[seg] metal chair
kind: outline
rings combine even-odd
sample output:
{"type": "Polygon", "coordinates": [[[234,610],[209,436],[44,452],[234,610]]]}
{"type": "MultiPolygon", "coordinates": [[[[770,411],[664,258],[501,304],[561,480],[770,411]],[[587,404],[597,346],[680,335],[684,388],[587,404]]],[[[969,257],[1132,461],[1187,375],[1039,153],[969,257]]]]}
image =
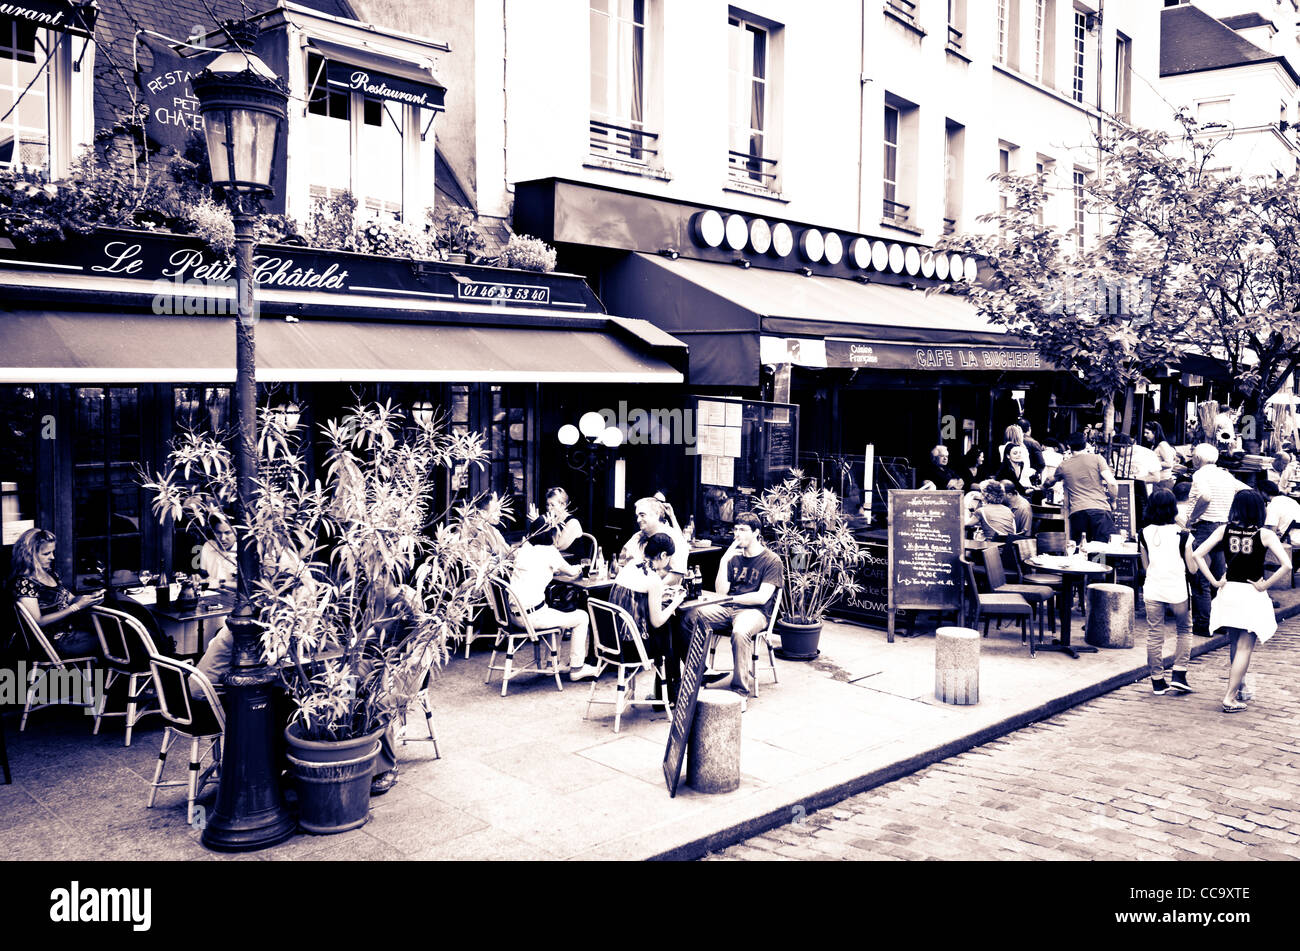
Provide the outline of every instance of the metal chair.
{"type": "Polygon", "coordinates": [[[97,708],[93,733],[97,735],[103,717],[125,716],[125,746],[130,746],[134,725],[142,718],[151,713],[161,713],[160,708],[152,703],[157,699],[148,695],[153,681],[149,658],[159,653],[149,634],[139,621],[124,612],[98,606],[91,609],[91,617],[98,634],[108,675],[103,687],[104,693],[97,708]],[[124,676],[128,679],[125,711],[105,712],[109,687],[124,676]],[[140,709],[141,701],[145,702],[145,709],[140,709]]]}
{"type": "MultiPolygon", "coordinates": [[[[783,590],[778,589],[774,595],[773,609],[766,628],[755,635],[751,657],[751,674],[754,684],[754,697],[758,696],[757,664],[760,642],[766,649],[769,662],[768,667],[772,673],[774,684],[778,682],[774,651],[770,642],[781,607],[783,590]]],[[[720,638],[732,636],[729,630],[717,630],[712,633],[710,640],[706,675],[724,672],[730,668],[719,669],[715,667],[716,648],[720,638]]]]}
{"type": "Polygon", "coordinates": [[[13,603],[21,634],[25,636],[29,648],[33,653],[33,659],[27,659],[28,672],[22,716],[20,722],[20,732],[24,731],[30,712],[56,705],[60,699],[50,680],[50,672],[59,671],[66,675],[75,674],[81,678],[84,686],[84,697],[77,705],[95,709],[99,702],[95,696],[93,672],[97,661],[93,656],[65,657],[60,656],[38,623],[20,602],[13,603]],[[34,687],[43,682],[52,697],[49,702],[33,705],[34,687]],[[45,659],[35,659],[37,650],[45,659]]]}
{"type": "Polygon", "coordinates": [[[213,686],[206,676],[191,664],[154,654],[150,659],[151,674],[162,714],[168,722],[163,738],[158,761],[148,795],[147,806],[152,809],[159,788],[187,785],[187,824],[193,824],[195,802],[201,789],[211,779],[220,777],[221,743],[224,733],[224,712],[213,686]],[[190,755],[187,781],[162,781],[168,752],[174,740],[181,736],[190,738],[190,755]],[[207,769],[200,772],[201,761],[210,751],[212,755],[212,762],[207,769]],[[197,698],[191,694],[191,685],[199,686],[202,698],[197,698]]]}
{"type": "Polygon", "coordinates": [[[569,546],[568,553],[576,557],[579,564],[584,565],[590,570],[595,568],[595,560],[599,546],[596,537],[589,533],[583,533],[569,546]]]}
{"type": "Polygon", "coordinates": [[[1019,594],[1004,593],[1000,594],[979,591],[973,563],[963,560],[965,578],[971,595],[967,602],[973,615],[969,626],[973,628],[978,626],[981,616],[984,620],[984,636],[987,637],[989,632],[989,621],[994,617],[1000,618],[1009,617],[1018,619],[1022,636],[1022,643],[1028,639],[1031,657],[1035,656],[1035,647],[1032,640],[1028,636],[1027,621],[1033,613],[1031,605],[1019,594]]]}
{"type": "Polygon", "coordinates": [[[623,608],[600,599],[588,598],[588,609],[598,665],[601,672],[608,666],[614,666],[618,674],[614,699],[596,699],[597,682],[592,683],[583,719],[587,720],[592,703],[611,703],[615,705],[614,732],[619,733],[622,713],[628,706],[663,704],[665,709],[672,710],[668,699],[665,666],[648,657],[643,639],[630,614],[623,608]],[[637,699],[634,694],[635,676],[642,671],[652,671],[658,678],[660,693],[659,699],[637,699]]]}
{"type": "Polygon", "coordinates": [[[563,629],[555,627],[538,630],[533,627],[530,615],[506,581],[500,578],[490,578],[489,583],[489,602],[498,626],[496,639],[484,683],[489,683],[493,670],[503,671],[501,696],[506,696],[510,679],[522,673],[540,672],[553,675],[558,689],[562,691],[559,662],[559,645],[563,629]],[[532,643],[534,650],[534,666],[515,669],[514,654],[523,643],[532,643]],[[544,643],[549,648],[549,666],[541,667],[540,646],[544,643]],[[507,657],[503,666],[496,665],[496,658],[504,639],[507,657]]]}
{"type": "Polygon", "coordinates": [[[1044,616],[1043,606],[1045,603],[1052,617],[1052,631],[1056,630],[1055,612],[1056,590],[1049,586],[1030,584],[1022,584],[1008,583],[1005,576],[1000,552],[992,547],[986,547],[982,552],[988,585],[992,594],[1018,594],[1029,602],[1038,621],[1039,636],[1040,642],[1044,636],[1044,616]]]}
{"type": "Polygon", "coordinates": [[[432,742],[436,760],[441,758],[431,710],[430,692],[432,683],[436,648],[430,645],[413,674],[422,676],[418,694],[425,718],[425,724],[429,734],[428,738],[422,737],[408,737],[407,709],[404,705],[397,713],[401,728],[401,742],[404,747],[409,742],[432,742]]]}

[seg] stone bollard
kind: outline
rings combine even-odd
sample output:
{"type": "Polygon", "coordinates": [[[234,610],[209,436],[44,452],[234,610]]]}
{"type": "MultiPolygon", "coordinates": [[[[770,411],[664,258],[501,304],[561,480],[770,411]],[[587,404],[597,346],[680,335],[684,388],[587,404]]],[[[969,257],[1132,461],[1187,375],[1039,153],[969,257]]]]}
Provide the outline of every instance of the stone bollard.
{"type": "Polygon", "coordinates": [[[980,637],[976,630],[957,627],[943,627],[936,630],[935,655],[935,698],[943,702],[959,705],[977,704],[979,700],[979,679],[980,637]]]}
{"type": "Polygon", "coordinates": [[[725,793],[734,791],[740,786],[740,764],[742,697],[729,690],[704,689],[699,693],[688,751],[687,784],[701,793],[725,793]]]}
{"type": "Polygon", "coordinates": [[[1125,585],[1113,583],[1097,583],[1087,586],[1088,609],[1085,638],[1087,644],[1101,648],[1130,648],[1134,646],[1135,600],[1133,589],[1125,585]]]}

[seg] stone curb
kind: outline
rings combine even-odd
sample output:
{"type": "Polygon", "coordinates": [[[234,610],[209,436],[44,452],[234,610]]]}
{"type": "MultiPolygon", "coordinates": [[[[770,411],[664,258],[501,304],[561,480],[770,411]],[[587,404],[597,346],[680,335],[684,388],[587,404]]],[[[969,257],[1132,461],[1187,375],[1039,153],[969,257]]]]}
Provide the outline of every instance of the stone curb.
{"type": "MultiPolygon", "coordinates": [[[[1107,693],[1146,678],[1147,668],[1145,662],[1127,670],[1014,715],[987,727],[863,775],[847,782],[834,785],[814,795],[801,797],[785,805],[649,857],[647,861],[692,861],[790,822],[792,815],[815,812],[833,805],[846,798],[907,776],[924,768],[1107,693]],[[803,813],[795,812],[795,806],[802,807],[803,813]]],[[[1196,657],[1228,645],[1226,634],[1206,638],[1195,637],[1190,656],[1196,657]]],[[[1274,612],[1279,622],[1300,615],[1300,602],[1274,612]]]]}

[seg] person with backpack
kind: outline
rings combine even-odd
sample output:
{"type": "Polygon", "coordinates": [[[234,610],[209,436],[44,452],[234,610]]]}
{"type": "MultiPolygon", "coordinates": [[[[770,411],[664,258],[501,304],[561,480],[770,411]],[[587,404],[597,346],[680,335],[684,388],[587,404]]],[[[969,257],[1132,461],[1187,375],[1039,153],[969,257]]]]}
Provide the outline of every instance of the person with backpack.
{"type": "Polygon", "coordinates": [[[1223,627],[1229,636],[1230,658],[1229,683],[1222,705],[1224,713],[1237,713],[1248,709],[1239,694],[1256,643],[1265,643],[1277,629],[1276,617],[1267,590],[1290,572],[1290,562],[1280,541],[1272,530],[1263,527],[1266,516],[1266,503],[1263,495],[1256,490],[1246,489],[1235,493],[1229,512],[1227,524],[1219,525],[1195,551],[1194,556],[1200,572],[1217,591],[1211,607],[1209,623],[1210,633],[1223,627]],[[1206,559],[1214,552],[1219,552],[1227,567],[1222,577],[1215,577],[1206,559]],[[1280,566],[1268,577],[1264,578],[1264,558],[1266,551],[1273,554],[1280,566]]]}
{"type": "Polygon", "coordinates": [[[1191,643],[1188,573],[1196,569],[1189,556],[1188,543],[1190,536],[1175,524],[1177,508],[1173,492],[1159,487],[1151,495],[1145,511],[1146,523],[1139,536],[1141,560],[1146,574],[1142,590],[1147,628],[1147,658],[1153,693],[1160,696],[1172,689],[1180,693],[1194,692],[1186,681],[1191,643]],[[1166,608],[1173,612],[1176,625],[1175,657],[1170,679],[1166,682],[1163,661],[1165,636],[1163,625],[1166,608]]]}

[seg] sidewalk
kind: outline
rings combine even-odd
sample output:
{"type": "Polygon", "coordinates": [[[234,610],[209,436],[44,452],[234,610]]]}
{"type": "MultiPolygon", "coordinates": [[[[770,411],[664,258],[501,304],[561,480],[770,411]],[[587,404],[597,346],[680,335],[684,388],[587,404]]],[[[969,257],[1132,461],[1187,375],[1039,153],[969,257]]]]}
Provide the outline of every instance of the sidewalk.
{"type": "MultiPolygon", "coordinates": [[[[668,730],[667,716],[639,709],[624,716],[621,734],[612,732],[612,706],[596,705],[588,722],[581,719],[589,687],[540,677],[519,678],[502,699],[498,680],[484,686],[487,646],[452,661],[433,690],[441,760],[428,742],[413,742],[399,751],[400,781],[391,793],[372,801],[372,818],[363,828],[335,836],[300,835],[262,852],[233,856],[211,853],[199,844],[199,830],[185,824],[184,787],[161,790],[154,810],[144,806],[162,734],[157,717],[138,725],[131,748],[123,748],[121,720],[106,720],[99,737],[90,736],[91,720],[69,709],[35,712],[22,735],[12,714],[4,720],[14,784],[0,787],[0,855],[15,859],[237,859],[691,859],[902,775],[1145,676],[1145,629],[1140,618],[1135,647],[1080,656],[1044,652],[1031,660],[1015,629],[994,630],[982,643],[980,704],[958,708],[933,700],[934,637],[900,638],[888,645],[883,631],[829,622],[823,633],[820,658],[807,664],[778,661],[779,685],[760,675],[760,694],[743,717],[742,787],[730,795],[697,794],[683,782],[675,799],[668,796],[661,767],[668,730]]],[[[1187,702],[1218,707],[1220,684],[1199,683],[1187,702]]],[[[1300,613],[1300,591],[1274,589],[1282,617],[1300,613]]],[[[1195,655],[1223,645],[1223,638],[1193,638],[1195,655]]],[[[169,764],[169,778],[183,778],[185,754],[178,750],[169,764]]],[[[613,692],[609,674],[598,689],[613,692]]],[[[424,727],[413,714],[412,736],[424,727]]],[[[1075,638],[1082,641],[1082,626],[1076,616],[1075,638]]]]}

